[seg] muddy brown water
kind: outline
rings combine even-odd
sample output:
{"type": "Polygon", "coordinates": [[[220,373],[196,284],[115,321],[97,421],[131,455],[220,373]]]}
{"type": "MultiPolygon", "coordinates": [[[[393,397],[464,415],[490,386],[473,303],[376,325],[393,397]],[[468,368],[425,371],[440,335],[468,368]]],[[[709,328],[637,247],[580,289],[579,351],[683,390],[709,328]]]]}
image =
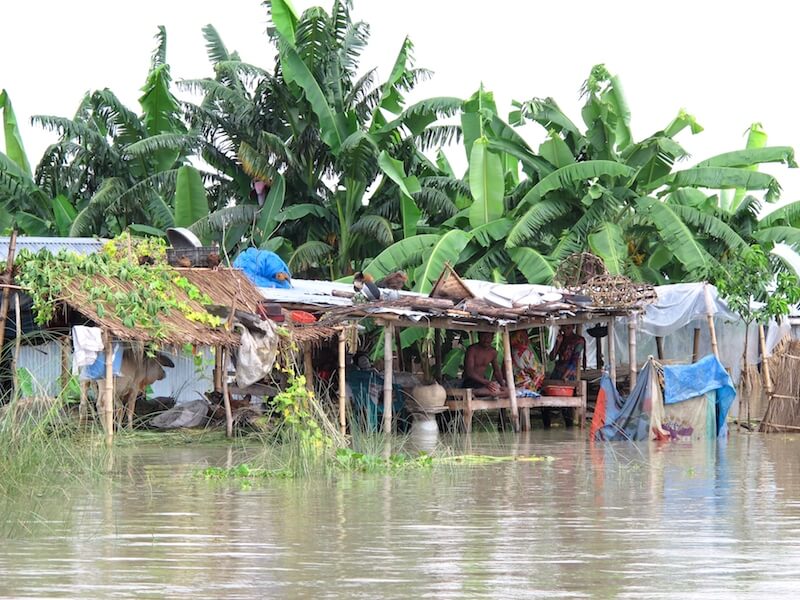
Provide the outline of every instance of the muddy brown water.
{"type": "Polygon", "coordinates": [[[260,485],[207,481],[192,474],[204,464],[225,464],[226,450],[205,447],[121,449],[114,455],[119,474],[113,482],[102,479],[49,505],[45,496],[36,509],[36,527],[2,541],[0,548],[0,597],[301,598],[660,598],[751,598],[796,597],[800,594],[800,435],[733,435],[721,446],[698,443],[666,445],[587,444],[579,432],[556,430],[519,435],[476,434],[472,438],[472,453],[553,456],[552,462],[505,462],[385,475],[345,474],[333,479],[272,480],[260,485]]]}

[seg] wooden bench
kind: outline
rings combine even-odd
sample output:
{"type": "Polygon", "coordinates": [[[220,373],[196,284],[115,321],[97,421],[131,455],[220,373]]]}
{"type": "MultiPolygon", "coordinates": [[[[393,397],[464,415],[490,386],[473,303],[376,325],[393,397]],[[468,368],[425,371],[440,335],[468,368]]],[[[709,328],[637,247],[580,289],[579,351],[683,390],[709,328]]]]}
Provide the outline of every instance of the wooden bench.
{"type": "MultiPolygon", "coordinates": [[[[575,385],[576,395],[568,396],[516,397],[516,404],[522,415],[521,425],[523,430],[530,430],[530,408],[572,408],[576,409],[579,426],[584,428],[587,406],[587,382],[582,380],[577,382],[546,381],[544,385],[575,385]]],[[[462,412],[466,432],[471,433],[472,419],[474,412],[482,410],[511,409],[511,400],[507,396],[495,397],[475,397],[471,388],[448,388],[445,405],[449,410],[462,412]]]]}

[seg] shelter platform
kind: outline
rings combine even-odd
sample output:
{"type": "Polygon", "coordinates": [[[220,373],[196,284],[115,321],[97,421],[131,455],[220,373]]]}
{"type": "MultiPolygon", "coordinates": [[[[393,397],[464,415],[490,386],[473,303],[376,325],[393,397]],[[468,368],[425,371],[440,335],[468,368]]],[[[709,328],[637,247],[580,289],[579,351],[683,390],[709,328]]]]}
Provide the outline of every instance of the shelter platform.
{"type": "MultiPolygon", "coordinates": [[[[521,410],[523,430],[530,430],[530,408],[575,408],[578,421],[580,428],[585,427],[587,404],[587,381],[574,382],[576,394],[571,396],[516,397],[517,408],[521,410]]],[[[474,412],[483,410],[512,409],[511,401],[507,396],[495,397],[474,397],[472,389],[466,388],[446,388],[447,398],[445,405],[449,410],[462,412],[466,432],[470,434],[472,426],[472,417],[474,412]]]]}

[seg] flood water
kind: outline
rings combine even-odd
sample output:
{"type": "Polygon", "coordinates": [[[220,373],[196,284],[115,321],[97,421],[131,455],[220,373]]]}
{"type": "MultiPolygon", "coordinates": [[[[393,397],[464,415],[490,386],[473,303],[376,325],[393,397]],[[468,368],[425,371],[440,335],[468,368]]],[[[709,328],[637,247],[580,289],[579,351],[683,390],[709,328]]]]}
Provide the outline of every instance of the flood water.
{"type": "Polygon", "coordinates": [[[236,481],[206,481],[195,473],[204,464],[226,464],[226,449],[209,447],[118,449],[114,458],[118,474],[113,482],[102,479],[52,506],[42,497],[35,528],[4,540],[0,549],[0,597],[305,598],[520,598],[589,597],[646,598],[744,598],[797,597],[800,586],[800,435],[733,434],[724,444],[649,445],[605,444],[591,446],[578,431],[557,430],[516,435],[474,434],[472,453],[553,456],[550,462],[509,462],[409,471],[394,475],[348,474],[324,480],[272,480],[251,487],[236,481]]]}

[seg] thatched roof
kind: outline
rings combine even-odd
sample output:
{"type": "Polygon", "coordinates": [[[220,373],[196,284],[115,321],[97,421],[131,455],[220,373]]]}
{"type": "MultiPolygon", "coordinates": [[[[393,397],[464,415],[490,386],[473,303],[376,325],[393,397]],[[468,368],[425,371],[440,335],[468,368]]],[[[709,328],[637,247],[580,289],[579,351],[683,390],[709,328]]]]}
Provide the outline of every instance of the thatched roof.
{"type": "MultiPolygon", "coordinates": [[[[95,322],[98,326],[109,329],[115,339],[125,341],[155,342],[168,346],[180,346],[187,344],[202,346],[224,345],[229,347],[238,345],[240,336],[221,327],[215,328],[189,319],[176,308],[158,317],[164,328],[164,337],[159,340],[152,339],[152,334],[143,328],[127,327],[115,313],[113,306],[105,304],[103,317],[98,314],[96,302],[90,300],[83,286],[84,277],[76,277],[63,290],[60,300],[73,309],[95,322]]],[[[256,306],[262,298],[257,289],[241,271],[233,269],[176,269],[178,275],[185,277],[215,304],[256,312],[256,306]]],[[[93,276],[94,285],[106,286],[114,292],[131,293],[135,288],[135,284],[103,276],[93,276]]],[[[187,297],[183,298],[194,311],[206,312],[203,306],[187,297]]]]}

